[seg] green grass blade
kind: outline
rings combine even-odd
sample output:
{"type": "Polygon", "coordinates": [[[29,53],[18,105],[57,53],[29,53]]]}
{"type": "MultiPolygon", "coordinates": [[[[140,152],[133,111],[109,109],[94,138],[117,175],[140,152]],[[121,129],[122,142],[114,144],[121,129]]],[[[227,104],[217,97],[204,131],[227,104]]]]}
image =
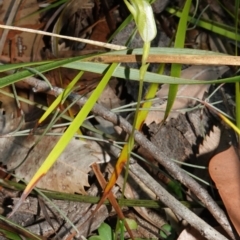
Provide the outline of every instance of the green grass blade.
{"type": "MultiPolygon", "coordinates": [[[[23,79],[34,75],[35,74],[31,71],[27,70],[23,70],[23,71],[7,76],[1,78],[0,81],[0,87],[3,87],[8,85],[19,81],[23,79]]],[[[50,62],[51,63],[44,64],[40,66],[35,67],[36,71],[43,73],[44,72],[55,69],[61,66],[72,62],[77,61],[83,58],[82,55],[81,57],[77,57],[66,59],[54,61],[50,62]]]]}
{"type": "Polygon", "coordinates": [[[39,125],[40,124],[60,105],[63,104],[66,98],[72,90],[83,74],[85,72],[81,71],[80,71],[68,85],[64,91],[58,96],[48,108],[42,116],[38,121],[39,125]]]}
{"type": "Polygon", "coordinates": [[[72,138],[84,121],[89,113],[101,94],[119,64],[115,63],[113,63],[108,69],[106,73],[99,84],[94,91],[86,103],[79,112],[75,118],[55,146],[33,177],[30,181],[21,197],[21,198],[18,204],[16,204],[15,208],[14,208],[12,213],[17,210],[23,200],[25,199],[36,184],[41,178],[41,177],[45,175],[57,159],[64,150],[72,138]]]}
{"type": "MultiPolygon", "coordinates": [[[[187,25],[188,17],[192,1],[191,0],[187,0],[184,6],[183,10],[179,23],[176,35],[174,47],[177,48],[184,48],[185,38],[187,29],[187,25]]],[[[178,85],[176,84],[174,85],[170,85],[169,88],[168,99],[163,122],[164,121],[166,120],[171,110],[177,94],[178,89],[178,85]]],[[[182,65],[180,64],[172,64],[171,69],[171,76],[174,77],[180,77],[182,65]]]]}
{"type": "MultiPolygon", "coordinates": [[[[188,19],[189,22],[194,24],[198,26],[199,27],[201,27],[214,33],[216,33],[227,38],[231,39],[235,41],[240,41],[240,34],[235,35],[235,29],[225,25],[217,23],[213,21],[210,21],[203,19],[198,20],[189,16],[188,19]]],[[[166,11],[178,17],[181,17],[182,12],[174,9],[172,8],[167,8],[166,11]]]]}
{"type": "MultiPolygon", "coordinates": [[[[184,54],[191,55],[224,55],[228,56],[226,54],[218,53],[210,51],[207,51],[195,49],[185,49],[177,48],[179,49],[174,48],[160,47],[162,48],[156,47],[151,47],[149,54],[162,54],[177,55],[175,54],[182,55],[186,55],[184,54]]],[[[41,65],[43,65],[54,62],[58,61],[60,60],[49,60],[51,61],[32,62],[24,63],[8,64],[0,65],[0,72],[3,72],[21,68],[26,67],[31,67],[41,65]]],[[[128,54],[128,49],[125,50],[113,51],[102,54],[94,54],[86,56],[82,56],[82,59],[87,58],[90,56],[109,55],[124,55],[128,54]]],[[[137,54],[141,55],[143,52],[142,48],[137,48],[133,50],[132,49],[132,54],[137,54]]]]}
{"type": "Polygon", "coordinates": [[[11,70],[18,69],[23,67],[27,67],[40,65],[46,64],[51,62],[53,61],[42,61],[40,62],[36,62],[20,63],[6,64],[0,65],[0,72],[10,71],[11,70]]]}
{"type": "Polygon", "coordinates": [[[22,237],[15,232],[13,230],[12,232],[8,230],[2,229],[0,229],[0,235],[5,237],[4,238],[4,239],[15,240],[22,240],[22,237]]]}
{"type": "Polygon", "coordinates": [[[130,14],[120,25],[114,32],[110,37],[108,41],[109,42],[111,42],[116,36],[118,34],[133,20],[133,16],[130,14]]]}
{"type": "MultiPolygon", "coordinates": [[[[28,236],[28,237],[24,239],[40,240],[42,239],[41,237],[34,234],[29,231],[25,228],[13,222],[7,218],[3,217],[5,216],[0,215],[0,220],[7,223],[11,226],[15,227],[17,231],[17,228],[21,234],[21,232],[22,232],[26,233],[24,234],[28,236]]],[[[16,238],[15,238],[16,240],[18,239],[16,238]]],[[[3,230],[2,228],[1,230],[3,230]]],[[[12,234],[14,234],[13,232],[12,234]]],[[[9,235],[9,232],[8,233],[9,235]]]]}
{"type": "Polygon", "coordinates": [[[39,14],[47,11],[53,8],[56,8],[61,5],[67,2],[69,0],[59,0],[54,2],[50,4],[48,4],[50,5],[46,7],[31,13],[24,17],[20,19],[20,21],[30,17],[36,14],[39,14]]]}
{"type": "MultiPolygon", "coordinates": [[[[154,73],[150,72],[146,72],[145,76],[144,77],[144,82],[163,84],[163,83],[168,84],[203,84],[228,83],[232,82],[231,83],[240,81],[240,77],[238,76],[223,79],[215,80],[192,80],[168,76],[154,73]]],[[[109,65],[108,64],[98,63],[83,62],[77,61],[79,62],[73,62],[69,64],[64,65],[64,67],[80,70],[93,72],[97,73],[102,74],[107,70],[109,65]]],[[[114,77],[133,80],[135,81],[139,81],[139,70],[120,66],[116,70],[113,74],[114,77]]]]}
{"type": "Polygon", "coordinates": [[[35,68],[26,67],[23,69],[25,69],[31,72],[37,76],[38,76],[44,80],[48,85],[51,90],[53,89],[53,88],[50,82],[47,78],[46,76],[45,78],[45,75],[35,69],[35,68]]]}

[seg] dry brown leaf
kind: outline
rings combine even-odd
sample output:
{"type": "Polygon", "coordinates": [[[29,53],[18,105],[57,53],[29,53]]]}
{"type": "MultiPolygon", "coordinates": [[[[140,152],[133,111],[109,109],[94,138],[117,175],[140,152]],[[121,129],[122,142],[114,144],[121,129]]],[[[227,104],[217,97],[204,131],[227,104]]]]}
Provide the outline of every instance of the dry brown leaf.
{"type": "Polygon", "coordinates": [[[185,229],[181,232],[181,233],[177,239],[178,240],[206,240],[206,238],[205,238],[196,230],[193,228],[189,227],[185,229]]]}
{"type": "MultiPolygon", "coordinates": [[[[85,141],[76,139],[72,139],[67,147],[50,170],[40,181],[36,187],[52,190],[70,193],[78,193],[85,194],[84,186],[89,186],[88,179],[88,173],[91,169],[90,167],[92,163],[106,162],[109,161],[109,156],[105,154],[98,144],[94,141],[85,141]]],[[[37,170],[41,165],[60,138],[55,136],[45,136],[28,155],[28,151],[33,144],[37,140],[37,136],[26,136],[28,137],[15,138],[14,140],[7,138],[0,139],[0,146],[1,152],[0,161],[7,165],[8,170],[17,167],[15,173],[18,178],[29,182],[37,170]],[[26,159],[23,163],[23,161],[26,155],[26,159]],[[22,163],[22,165],[18,165],[22,163]]]]}
{"type": "MultiPolygon", "coordinates": [[[[220,142],[221,134],[221,130],[218,126],[213,126],[212,130],[205,136],[203,142],[199,145],[198,152],[194,158],[190,158],[190,163],[195,165],[207,167],[210,159],[213,157],[217,150],[220,142]]],[[[208,172],[200,168],[194,168],[191,173],[201,179],[209,183],[210,179],[208,172]]],[[[203,185],[203,187],[207,187],[207,185],[203,185]]]]}
{"type": "MultiPolygon", "coordinates": [[[[92,40],[104,42],[107,42],[109,34],[110,34],[107,22],[105,21],[99,21],[99,22],[93,30],[92,34],[90,39],[92,40]]],[[[102,50],[103,48],[97,46],[91,45],[87,44],[89,45],[86,45],[85,50],[89,49],[93,50],[92,49],[98,50],[100,49],[102,50]]]]}
{"type": "Polygon", "coordinates": [[[239,216],[240,208],[240,167],[239,158],[237,155],[233,146],[230,146],[229,148],[221,152],[216,154],[210,161],[209,166],[209,172],[211,177],[215,183],[224,204],[228,213],[229,217],[239,235],[240,233],[240,214],[239,216]]]}
{"type": "MultiPolygon", "coordinates": [[[[40,51],[35,53],[34,48],[39,47],[40,50],[43,46],[43,41],[40,46],[35,46],[35,39],[36,35],[31,33],[22,32],[16,31],[10,31],[3,50],[3,55],[10,56],[12,61],[24,61],[29,60],[33,53],[36,57],[35,60],[41,60],[40,51]],[[9,46],[10,43],[10,48],[9,46]]],[[[17,14],[14,21],[19,26],[29,27],[34,29],[38,29],[43,25],[39,21],[39,14],[31,14],[39,9],[38,4],[36,0],[26,0],[21,2],[23,3],[19,6],[17,14]]],[[[12,1],[4,1],[2,12],[0,16],[0,21],[4,22],[6,18],[9,13],[9,11],[12,7],[12,1]]]]}
{"type": "MultiPolygon", "coordinates": [[[[220,142],[221,133],[221,129],[218,127],[217,126],[213,126],[213,128],[209,133],[209,134],[205,136],[204,140],[200,145],[198,149],[198,152],[197,157],[200,157],[201,155],[208,154],[213,154],[214,150],[215,152],[218,147],[220,142]]],[[[211,156],[212,158],[212,155],[211,156]]]]}
{"type": "MultiPolygon", "coordinates": [[[[187,107],[194,105],[193,104],[196,102],[188,97],[203,99],[204,93],[208,91],[209,85],[207,84],[199,84],[197,85],[179,85],[178,93],[171,112],[169,116],[171,118],[175,118],[181,113],[185,113],[187,107]],[[181,95],[184,98],[180,98],[181,95]]],[[[220,77],[227,71],[230,69],[226,66],[220,66],[216,67],[212,66],[192,66],[182,71],[181,76],[183,78],[189,79],[210,80],[218,79],[220,77]]],[[[168,84],[164,84],[157,94],[157,95],[163,103],[158,102],[153,104],[153,107],[157,107],[159,109],[154,111],[150,111],[146,119],[145,123],[148,125],[155,121],[157,124],[161,122],[164,116],[165,109],[167,104],[166,99],[168,95],[169,86],[168,84]]]]}

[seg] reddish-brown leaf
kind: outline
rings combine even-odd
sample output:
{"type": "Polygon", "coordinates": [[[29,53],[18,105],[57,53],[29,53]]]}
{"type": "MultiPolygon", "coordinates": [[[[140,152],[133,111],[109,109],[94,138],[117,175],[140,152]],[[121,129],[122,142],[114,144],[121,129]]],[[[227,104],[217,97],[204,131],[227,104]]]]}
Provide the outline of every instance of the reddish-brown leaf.
{"type": "Polygon", "coordinates": [[[209,172],[211,177],[215,183],[224,204],[228,213],[229,217],[239,235],[240,233],[240,214],[239,216],[240,208],[240,166],[239,159],[237,155],[233,146],[230,146],[229,148],[221,152],[216,154],[210,161],[209,166],[209,172]]]}

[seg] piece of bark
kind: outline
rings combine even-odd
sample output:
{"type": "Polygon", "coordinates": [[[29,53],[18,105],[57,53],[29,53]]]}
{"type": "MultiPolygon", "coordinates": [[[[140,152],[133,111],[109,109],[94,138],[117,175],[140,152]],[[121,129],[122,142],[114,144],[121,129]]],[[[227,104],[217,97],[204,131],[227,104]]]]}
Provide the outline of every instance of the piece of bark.
{"type": "MultiPolygon", "coordinates": [[[[92,231],[96,230],[99,225],[107,218],[109,214],[106,206],[104,204],[100,211],[95,214],[94,220],[90,219],[84,222],[87,218],[92,212],[91,205],[93,204],[87,203],[75,202],[60,200],[52,200],[55,205],[77,226],[80,224],[82,226],[80,230],[80,234],[86,236],[92,231]]],[[[44,216],[43,212],[39,210],[39,205],[37,199],[33,197],[29,197],[21,206],[16,213],[11,217],[11,221],[12,221],[25,227],[32,225],[29,229],[36,234],[40,234],[45,232],[48,235],[54,234],[54,231],[50,225],[44,220],[44,216]],[[35,223],[37,218],[41,224],[35,223]]],[[[45,202],[47,211],[49,216],[53,221],[54,228],[58,231],[58,235],[63,239],[68,236],[71,229],[71,225],[65,221],[61,214],[50,204],[47,202],[45,202]]],[[[88,189],[88,194],[94,196],[98,193],[98,188],[93,184],[89,190],[88,189]]],[[[15,197],[14,204],[18,201],[15,197]]]]}
{"type": "MultiPolygon", "coordinates": [[[[215,119],[213,119],[210,113],[207,111],[196,110],[185,114],[181,114],[176,118],[172,118],[167,122],[163,124],[159,124],[153,123],[146,127],[146,131],[145,134],[148,135],[151,142],[160,148],[162,152],[171,158],[182,162],[187,160],[191,157],[195,156],[198,152],[198,148],[200,144],[203,140],[205,135],[209,133],[215,123],[215,119]]],[[[140,147],[140,152],[144,154],[145,151],[141,149],[143,147],[140,147]]],[[[145,158],[149,156],[145,154],[145,158]]]]}

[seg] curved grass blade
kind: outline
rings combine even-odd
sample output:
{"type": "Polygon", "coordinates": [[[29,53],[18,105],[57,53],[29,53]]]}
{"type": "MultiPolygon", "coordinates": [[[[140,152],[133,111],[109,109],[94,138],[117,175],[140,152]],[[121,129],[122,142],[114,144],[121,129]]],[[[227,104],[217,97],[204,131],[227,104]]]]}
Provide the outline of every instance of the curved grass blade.
{"type": "Polygon", "coordinates": [[[115,38],[117,34],[121,32],[133,19],[133,16],[131,15],[129,15],[120,25],[114,32],[110,37],[108,41],[109,42],[110,42],[115,38]]]}
{"type": "Polygon", "coordinates": [[[240,135],[240,128],[237,126],[226,117],[222,114],[221,113],[217,113],[218,116],[229,126],[239,135],[240,135]]]}
{"type": "Polygon", "coordinates": [[[40,72],[35,69],[35,68],[26,67],[23,69],[25,69],[31,72],[36,75],[40,76],[48,85],[51,90],[53,89],[53,88],[49,80],[40,72]]]}
{"type": "Polygon", "coordinates": [[[65,100],[74,87],[75,85],[79,80],[83,74],[85,72],[81,71],[75,76],[75,77],[68,85],[64,91],[58,96],[48,108],[42,116],[38,121],[38,124],[40,124],[56,109],[59,105],[63,104],[65,100]]]}
{"type": "Polygon", "coordinates": [[[60,0],[53,2],[46,7],[31,13],[24,17],[18,20],[20,21],[30,17],[36,14],[39,14],[47,11],[53,8],[56,8],[62,4],[66,3],[69,0],[60,0]]]}

